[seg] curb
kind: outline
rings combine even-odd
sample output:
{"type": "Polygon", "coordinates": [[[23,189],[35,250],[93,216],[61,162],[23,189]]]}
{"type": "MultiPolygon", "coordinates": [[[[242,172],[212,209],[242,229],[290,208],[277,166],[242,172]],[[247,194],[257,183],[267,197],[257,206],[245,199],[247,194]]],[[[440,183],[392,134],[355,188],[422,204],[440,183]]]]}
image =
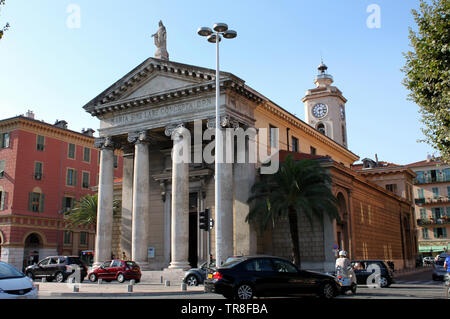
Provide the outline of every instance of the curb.
{"type": "Polygon", "coordinates": [[[399,277],[413,274],[417,273],[421,273],[430,270],[432,270],[432,267],[421,267],[423,268],[418,268],[399,271],[394,272],[394,276],[397,277],[399,277]]]}
{"type": "Polygon", "coordinates": [[[72,298],[81,297],[79,298],[88,297],[130,297],[137,296],[135,297],[141,296],[139,297],[146,296],[163,296],[184,295],[188,294],[193,295],[201,295],[206,293],[203,291],[174,291],[170,292],[158,291],[153,292],[133,292],[125,293],[121,292],[115,293],[97,293],[93,292],[93,293],[84,292],[80,293],[81,292],[75,293],[56,293],[52,292],[48,293],[43,292],[39,292],[38,298],[42,296],[43,297],[74,297],[72,298]]]}

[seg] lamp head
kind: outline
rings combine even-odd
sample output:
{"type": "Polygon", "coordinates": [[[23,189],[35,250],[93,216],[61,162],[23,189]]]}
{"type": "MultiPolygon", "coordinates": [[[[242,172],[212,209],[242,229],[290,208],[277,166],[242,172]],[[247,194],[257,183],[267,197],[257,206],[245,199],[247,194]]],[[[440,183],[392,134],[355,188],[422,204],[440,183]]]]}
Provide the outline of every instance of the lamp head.
{"type": "Polygon", "coordinates": [[[213,32],[210,28],[206,27],[202,27],[198,29],[197,33],[201,36],[208,36],[212,34],[213,32]]]}
{"type": "Polygon", "coordinates": [[[212,34],[210,35],[209,35],[207,39],[208,41],[208,42],[212,43],[216,43],[216,36],[218,36],[218,40],[219,42],[221,41],[221,37],[220,35],[212,34]]]}
{"type": "Polygon", "coordinates": [[[236,37],[237,36],[237,32],[233,30],[227,30],[227,31],[223,33],[223,37],[227,39],[232,39],[236,37]]]}
{"type": "Polygon", "coordinates": [[[222,33],[223,32],[227,31],[228,29],[228,28],[227,24],[223,23],[215,23],[213,27],[214,31],[222,33]]]}

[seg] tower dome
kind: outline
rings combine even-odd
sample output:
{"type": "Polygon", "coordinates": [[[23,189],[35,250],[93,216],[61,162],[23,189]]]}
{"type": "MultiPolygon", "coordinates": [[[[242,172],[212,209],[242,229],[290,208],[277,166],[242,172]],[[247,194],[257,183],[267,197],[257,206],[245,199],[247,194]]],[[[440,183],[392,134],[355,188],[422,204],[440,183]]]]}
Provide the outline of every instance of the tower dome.
{"type": "Polygon", "coordinates": [[[329,74],[327,72],[328,67],[321,61],[321,62],[317,69],[318,69],[319,73],[318,74],[315,78],[314,83],[315,83],[317,87],[325,87],[331,85],[333,82],[333,77],[329,74]]]}

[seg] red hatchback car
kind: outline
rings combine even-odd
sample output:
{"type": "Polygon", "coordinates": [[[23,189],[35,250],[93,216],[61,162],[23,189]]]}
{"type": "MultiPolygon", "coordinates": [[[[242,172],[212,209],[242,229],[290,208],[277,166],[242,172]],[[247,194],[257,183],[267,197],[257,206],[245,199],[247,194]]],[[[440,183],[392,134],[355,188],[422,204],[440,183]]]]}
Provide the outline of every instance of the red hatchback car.
{"type": "Polygon", "coordinates": [[[92,270],[88,275],[89,281],[94,282],[100,279],[107,281],[116,280],[121,283],[127,280],[134,279],[137,284],[141,278],[141,274],[140,267],[136,263],[132,261],[128,261],[120,260],[115,259],[115,260],[106,261],[99,267],[92,270]]]}

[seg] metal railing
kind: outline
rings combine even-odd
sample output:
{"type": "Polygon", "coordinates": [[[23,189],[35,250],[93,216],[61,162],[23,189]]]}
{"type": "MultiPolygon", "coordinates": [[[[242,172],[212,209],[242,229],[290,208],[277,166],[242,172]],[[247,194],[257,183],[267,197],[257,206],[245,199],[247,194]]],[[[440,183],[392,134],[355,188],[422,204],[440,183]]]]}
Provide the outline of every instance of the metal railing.
{"type": "Polygon", "coordinates": [[[417,219],[417,225],[420,226],[434,225],[443,224],[450,224],[450,218],[446,216],[443,216],[439,218],[421,219],[423,218],[417,219]]]}
{"type": "Polygon", "coordinates": [[[441,204],[445,204],[450,202],[450,197],[448,196],[439,196],[441,197],[433,198],[429,198],[431,197],[425,198],[416,198],[415,200],[415,204],[420,206],[423,205],[430,205],[441,204]]]}

